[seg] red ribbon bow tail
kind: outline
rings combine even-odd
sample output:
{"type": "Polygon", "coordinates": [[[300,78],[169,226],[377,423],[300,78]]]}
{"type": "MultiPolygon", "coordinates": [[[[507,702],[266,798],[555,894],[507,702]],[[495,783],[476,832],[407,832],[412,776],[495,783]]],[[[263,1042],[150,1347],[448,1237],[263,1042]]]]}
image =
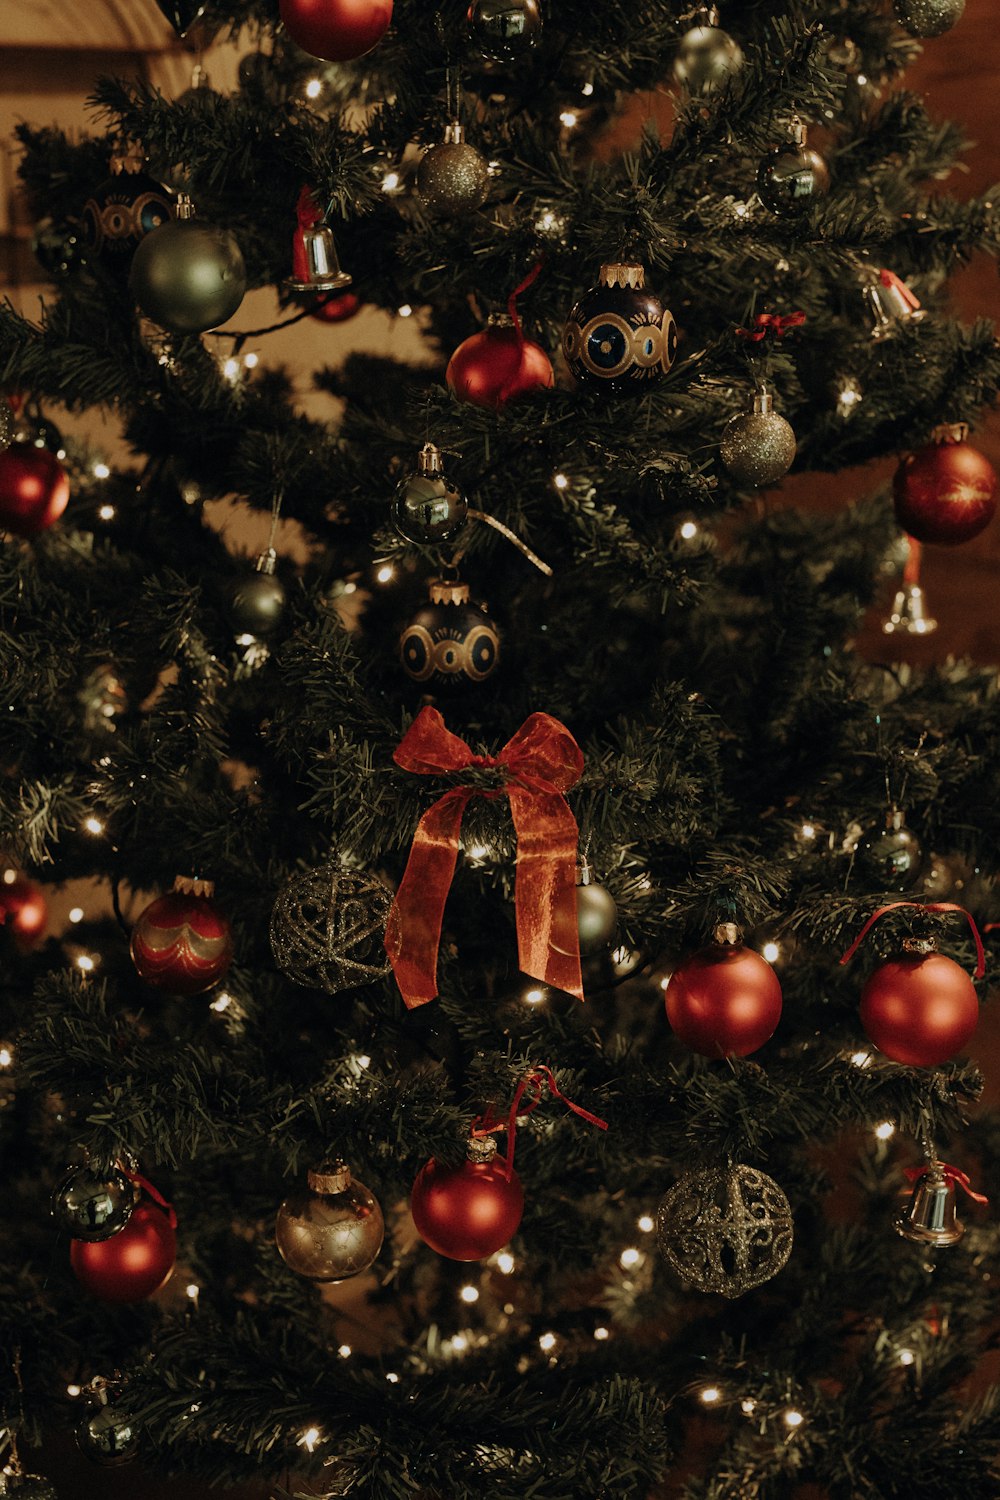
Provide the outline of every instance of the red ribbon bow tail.
{"type": "Polygon", "coordinates": [[[437,966],[446,899],[454,876],[459,847],[461,823],[472,789],[455,788],[437,801],[422,817],[414,836],[407,866],[391,907],[385,933],[385,949],[404,1003],[409,1010],[429,1002],[438,996],[437,966]]]}

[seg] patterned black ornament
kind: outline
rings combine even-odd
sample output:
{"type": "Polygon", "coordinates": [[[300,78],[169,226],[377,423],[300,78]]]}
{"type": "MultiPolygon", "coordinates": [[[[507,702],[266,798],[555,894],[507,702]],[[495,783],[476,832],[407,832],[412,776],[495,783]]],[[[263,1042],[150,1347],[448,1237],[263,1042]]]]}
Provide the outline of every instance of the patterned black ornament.
{"type": "Polygon", "coordinates": [[[468,24],[474,41],[485,56],[495,61],[514,61],[524,56],[540,40],[543,24],[539,0],[473,0],[468,12],[468,24]]]}
{"type": "Polygon", "coordinates": [[[761,199],[770,210],[776,214],[791,216],[801,213],[830,190],[830,172],[822,156],[807,145],[806,127],[797,119],[792,122],[789,142],[775,148],[763,159],[758,170],[757,189],[761,199]]]}
{"type": "Polygon", "coordinates": [[[440,689],[460,690],[482,682],[492,674],[499,662],[500,644],[497,628],[482,605],[471,601],[469,587],[463,583],[437,580],[429,585],[429,602],[402,631],[400,642],[400,658],[404,671],[416,682],[440,689]]]}
{"type": "Polygon", "coordinates": [[[207,7],[207,0],[156,0],[158,6],[179,37],[183,39],[203,14],[207,7]]]}
{"type": "Polygon", "coordinates": [[[166,189],[142,169],[142,155],[135,152],[118,152],[111,159],[111,174],[94,192],[83,207],[83,237],[88,251],[110,271],[123,279],[127,278],[135,248],[149,231],[169,221],[173,215],[172,203],[166,189]]]}
{"type": "Polygon", "coordinates": [[[642,391],[670,369],[676,351],[677,335],[673,317],[656,296],[645,289],[644,267],[634,263],[611,263],[601,266],[599,285],[586,292],[572,309],[564,329],[562,346],[569,368],[581,383],[611,391],[642,391]]]}
{"type": "Polygon", "coordinates": [[[397,530],[406,540],[423,545],[439,545],[451,542],[458,536],[466,524],[468,509],[466,497],[444,471],[441,450],[428,441],[420,452],[417,471],[407,475],[398,486],[393,507],[393,519],[397,530]]]}

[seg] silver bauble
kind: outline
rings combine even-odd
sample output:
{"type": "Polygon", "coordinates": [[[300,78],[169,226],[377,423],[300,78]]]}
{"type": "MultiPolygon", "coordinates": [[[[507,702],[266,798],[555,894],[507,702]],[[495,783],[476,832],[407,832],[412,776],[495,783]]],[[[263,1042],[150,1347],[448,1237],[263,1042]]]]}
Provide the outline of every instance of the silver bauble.
{"type": "Polygon", "coordinates": [[[773,1278],[786,1264],[792,1249],[794,1225],[788,1200],[778,1184],[764,1173],[743,1164],[723,1169],[711,1169],[687,1174],[670,1188],[659,1205],[657,1216],[657,1241],[659,1250],[677,1275],[701,1292],[716,1292],[733,1299],[773,1278]]]}
{"type": "Polygon", "coordinates": [[[830,190],[830,173],[824,158],[807,144],[807,128],[795,116],[790,127],[790,139],[784,144],[773,148],[761,161],[757,175],[757,191],[764,205],[777,215],[795,216],[804,212],[830,190]]]}
{"type": "Polygon", "coordinates": [[[133,256],[129,278],[130,289],[144,315],[174,334],[190,334],[208,331],[227,321],[238,310],[246,290],[246,274],[242,253],[232,233],[194,219],[190,200],[182,196],[177,200],[177,218],[150,231],[140,242],[133,256]]]}
{"type": "Polygon", "coordinates": [[[444,471],[442,452],[433,443],[427,442],[419,454],[417,470],[406,475],[398,486],[393,506],[393,520],[397,530],[406,540],[422,545],[441,545],[455,540],[465,527],[468,515],[468,503],[464,494],[444,471]]]}
{"type": "Polygon", "coordinates": [[[271,915],[270,938],[275,959],[284,973],[303,986],[335,993],[368,983],[390,972],[384,945],[384,934],[391,904],[390,891],[377,880],[330,864],[295,875],[279,894],[271,915]]]}
{"type": "Polygon", "coordinates": [[[467,19],[473,39],[486,57],[496,61],[514,61],[525,55],[541,38],[543,23],[539,0],[471,0],[467,19]]]}
{"type": "Polygon", "coordinates": [[[482,206],[489,192],[489,167],[479,151],[465,140],[463,127],[456,122],[448,127],[443,141],[428,148],[421,159],[416,176],[417,191],[424,205],[434,213],[446,216],[472,212],[482,206]]]}
{"type": "Polygon", "coordinates": [[[139,1447],[137,1429],[132,1419],[109,1403],[102,1403],[89,1413],[77,1427],[76,1434],[78,1444],[82,1452],[95,1463],[107,1467],[112,1467],[128,1463],[134,1459],[139,1447]]]}
{"type": "Polygon", "coordinates": [[[611,893],[601,884],[592,880],[585,866],[583,876],[579,875],[576,892],[577,904],[577,921],[581,956],[586,957],[606,950],[614,940],[618,926],[618,913],[617,906],[611,893]]]}
{"type": "Polygon", "coordinates": [[[673,78],[692,95],[699,96],[711,93],[723,85],[742,68],[744,59],[741,47],[729,34],[715,25],[700,24],[689,29],[681,38],[673,65],[673,78]]]}
{"type": "Polygon", "coordinates": [[[109,1239],[125,1227],[140,1197],[140,1188],[116,1167],[108,1175],[94,1173],[86,1166],[72,1168],[55,1190],[52,1201],[52,1214],[74,1239],[92,1243],[109,1239]]]}
{"type": "Polygon", "coordinates": [[[275,630],[281,621],[287,600],[284,584],[274,575],[275,555],[272,548],[258,558],[255,572],[238,583],[233,592],[231,606],[231,618],[236,631],[264,638],[275,630]]]}
{"type": "Polygon", "coordinates": [[[888,816],[884,825],[865,834],[859,842],[855,854],[855,867],[862,878],[879,890],[903,892],[912,888],[916,883],[923,869],[923,854],[917,836],[906,826],[901,812],[893,810],[888,816]]]}
{"type": "Polygon", "coordinates": [[[338,1159],[308,1171],[307,1190],[290,1195],[280,1206],[276,1219],[275,1238],[280,1255],[293,1271],[308,1279],[323,1283],[339,1282],[366,1271],[379,1254],[384,1236],[383,1214],[377,1200],[363,1184],[353,1178],[349,1168],[338,1159]]]}
{"type": "Polygon", "coordinates": [[[934,38],[948,31],[961,19],[965,9],[965,0],[894,0],[894,10],[899,23],[913,36],[923,38],[934,38]]]}
{"type": "Polygon", "coordinates": [[[795,458],[796,442],[794,431],[786,420],[774,411],[770,393],[762,391],[752,395],[750,409],[731,418],[724,430],[720,444],[720,453],[727,470],[740,484],[759,487],[773,484],[786,474],[795,458]]]}

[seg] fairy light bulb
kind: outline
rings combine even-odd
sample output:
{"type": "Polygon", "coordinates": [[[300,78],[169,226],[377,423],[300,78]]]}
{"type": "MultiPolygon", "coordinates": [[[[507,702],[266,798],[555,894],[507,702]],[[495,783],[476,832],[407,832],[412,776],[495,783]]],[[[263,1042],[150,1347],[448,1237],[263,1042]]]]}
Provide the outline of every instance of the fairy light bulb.
{"type": "Polygon", "coordinates": [[[339,1346],[337,1351],[339,1358],[346,1359],[350,1357],[352,1353],[352,1346],[345,1343],[339,1346]]]}
{"type": "Polygon", "coordinates": [[[561,124],[567,129],[572,129],[576,127],[579,122],[579,118],[578,114],[575,110],[567,109],[560,112],[559,119],[561,124]]]}
{"type": "Polygon", "coordinates": [[[567,475],[561,472],[557,472],[553,477],[553,484],[557,490],[564,491],[569,487],[570,481],[567,475]]]}
{"type": "Polygon", "coordinates": [[[555,1333],[550,1332],[545,1332],[538,1339],[539,1346],[543,1352],[548,1353],[554,1349],[557,1341],[555,1333]]]}
{"type": "Polygon", "coordinates": [[[741,1410],[745,1416],[752,1416],[756,1409],[756,1403],[754,1399],[750,1398],[744,1398],[740,1404],[741,1410]]]}
{"type": "Polygon", "coordinates": [[[496,1257],[496,1265],[502,1274],[509,1275],[514,1271],[516,1262],[514,1257],[509,1251],[500,1251],[496,1257]]]}
{"type": "Polygon", "coordinates": [[[109,466],[104,461],[99,461],[94,463],[92,471],[95,477],[102,480],[110,477],[111,471],[109,466]]]}
{"type": "Polygon", "coordinates": [[[798,1409],[790,1408],[783,1413],[783,1419],[786,1425],[793,1430],[799,1427],[803,1424],[805,1419],[803,1414],[798,1409]]]}
{"type": "Polygon", "coordinates": [[[388,1383],[395,1384],[399,1383],[400,1378],[397,1372],[387,1372],[385,1378],[388,1383]]]}
{"type": "Polygon", "coordinates": [[[375,575],[378,582],[382,584],[387,584],[395,577],[395,569],[391,563],[383,563],[377,570],[375,575]]]}
{"type": "Polygon", "coordinates": [[[106,521],[113,520],[116,514],[115,507],[110,504],[102,504],[99,508],[97,512],[99,519],[106,521]]]}
{"type": "Polygon", "coordinates": [[[895,1133],[896,1127],[894,1123],[890,1121],[883,1121],[876,1126],[874,1132],[876,1138],[881,1141],[888,1141],[895,1133]]]}
{"type": "Polygon", "coordinates": [[[304,1431],[298,1441],[298,1446],[302,1446],[311,1454],[315,1449],[321,1437],[321,1433],[319,1427],[311,1426],[304,1431]]]}
{"type": "Polygon", "coordinates": [[[5,1044],[0,1046],[0,1068],[9,1068],[13,1065],[14,1059],[14,1052],[11,1046],[5,1044]]]}
{"type": "Polygon", "coordinates": [[[872,1062],[872,1057],[870,1053],[863,1051],[855,1051],[851,1056],[851,1063],[857,1068],[862,1069],[870,1067],[872,1062]]]}
{"type": "Polygon", "coordinates": [[[105,829],[104,823],[94,815],[89,815],[84,821],[82,826],[84,830],[94,836],[98,836],[104,833],[105,829]]]}
{"type": "Polygon", "coordinates": [[[594,1329],[594,1336],[595,1340],[604,1341],[610,1337],[610,1330],[605,1326],[601,1325],[594,1329]]]}
{"type": "Polygon", "coordinates": [[[637,1226],[640,1231],[644,1233],[648,1233],[652,1232],[655,1226],[654,1218],[647,1214],[643,1214],[637,1221],[637,1226]]]}
{"type": "Polygon", "coordinates": [[[780,958],[781,950],[779,945],[773,941],[766,942],[762,949],[762,956],[770,963],[774,963],[780,958]]]}
{"type": "Polygon", "coordinates": [[[317,77],[313,77],[307,81],[304,90],[306,97],[312,100],[317,99],[323,91],[323,83],[321,79],[317,77]]]}
{"type": "Polygon", "coordinates": [[[639,1265],[644,1259],[643,1253],[638,1249],[634,1247],[629,1247],[623,1250],[619,1258],[619,1262],[623,1269],[630,1269],[639,1265]]]}
{"type": "Polygon", "coordinates": [[[411,305],[406,302],[398,307],[397,311],[397,315],[402,318],[407,318],[413,315],[413,309],[411,305]]]}
{"type": "Polygon", "coordinates": [[[722,1393],[719,1387],[713,1385],[703,1388],[700,1394],[700,1399],[704,1405],[713,1405],[721,1401],[722,1393]]]}
{"type": "Polygon", "coordinates": [[[916,1357],[914,1351],[907,1348],[905,1348],[899,1351],[899,1364],[906,1366],[914,1365],[916,1357]]]}
{"type": "Polygon", "coordinates": [[[480,1294],[478,1289],[472,1285],[466,1285],[461,1288],[459,1295],[463,1302],[470,1305],[476,1303],[479,1299],[480,1294]]]}

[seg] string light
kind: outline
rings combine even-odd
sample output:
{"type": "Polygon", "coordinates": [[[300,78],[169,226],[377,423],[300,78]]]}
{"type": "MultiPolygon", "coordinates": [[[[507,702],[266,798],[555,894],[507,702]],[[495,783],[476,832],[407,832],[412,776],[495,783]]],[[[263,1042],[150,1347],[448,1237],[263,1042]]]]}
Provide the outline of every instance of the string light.
{"type": "Polygon", "coordinates": [[[70,909],[68,916],[68,920],[72,923],[79,923],[84,917],[84,909],[78,906],[70,909]]]}
{"type": "Polygon", "coordinates": [[[664,975],[659,982],[661,990],[666,991],[669,987],[671,981],[672,975],[664,975]]]}
{"type": "Polygon", "coordinates": [[[13,868],[9,867],[3,871],[2,880],[5,885],[11,885],[15,883],[17,879],[17,871],[13,868]]]}
{"type": "Polygon", "coordinates": [[[337,1352],[339,1357],[345,1359],[350,1357],[352,1353],[352,1346],[345,1343],[339,1346],[337,1352]]]}
{"type": "Polygon", "coordinates": [[[531,1005],[542,1003],[545,998],[545,993],[543,989],[535,987],[528,990],[524,993],[524,997],[525,1002],[531,1005]]]}
{"type": "Polygon", "coordinates": [[[885,1141],[891,1138],[895,1133],[896,1127],[894,1123],[890,1121],[882,1121],[875,1128],[874,1133],[877,1139],[881,1141],[885,1141]]]}
{"type": "Polygon", "coordinates": [[[307,81],[304,92],[307,98],[312,99],[317,99],[323,90],[323,81],[317,77],[313,77],[307,81]]]}
{"type": "Polygon", "coordinates": [[[110,477],[111,471],[108,465],[102,461],[94,462],[93,469],[93,473],[95,477],[102,480],[110,477]]]}
{"type": "Polygon", "coordinates": [[[398,1374],[394,1372],[387,1372],[385,1377],[387,1382],[394,1384],[399,1383],[400,1378],[398,1374]]]}
{"type": "Polygon", "coordinates": [[[801,826],[799,832],[801,837],[806,840],[811,840],[815,838],[817,831],[815,825],[809,822],[804,822],[801,826]]]}
{"type": "Polygon", "coordinates": [[[567,475],[561,472],[557,472],[553,477],[553,484],[557,490],[564,491],[569,487],[570,481],[567,475]]]}
{"type": "Polygon", "coordinates": [[[381,187],[383,192],[390,193],[397,191],[399,189],[401,181],[399,174],[394,171],[390,171],[383,177],[381,187]]]}
{"type": "Polygon", "coordinates": [[[462,1332],[454,1335],[451,1341],[451,1349],[460,1353],[465,1352],[468,1348],[468,1338],[462,1332]]]}
{"type": "Polygon", "coordinates": [[[67,1385],[66,1390],[67,1395],[72,1398],[80,1397],[81,1391],[81,1387],[75,1383],[67,1385]]]}
{"type": "Polygon", "coordinates": [[[610,1336],[610,1330],[605,1326],[601,1325],[594,1329],[594,1339],[600,1341],[606,1341],[610,1336]]]}
{"type": "Polygon", "coordinates": [[[709,1386],[702,1389],[700,1393],[700,1398],[703,1404],[710,1405],[718,1403],[722,1397],[722,1391],[716,1386],[709,1386]]]}
{"type": "Polygon", "coordinates": [[[495,1264],[502,1274],[509,1275],[514,1271],[516,1263],[514,1257],[510,1252],[502,1251],[497,1254],[495,1258],[495,1264]]]}
{"type": "Polygon", "coordinates": [[[311,1454],[314,1450],[321,1437],[320,1429],[312,1425],[302,1433],[301,1437],[297,1441],[297,1445],[303,1447],[311,1454]]]}
{"type": "Polygon", "coordinates": [[[562,125],[568,129],[573,129],[579,123],[579,116],[575,110],[567,109],[560,113],[559,118],[562,125]]]}
{"type": "Polygon", "coordinates": [[[470,846],[466,849],[466,856],[470,861],[477,862],[482,862],[487,858],[490,852],[489,848],[485,845],[476,843],[470,846]]]}
{"type": "Polygon", "coordinates": [[[783,1417],[785,1424],[790,1428],[795,1429],[802,1425],[805,1419],[802,1413],[794,1408],[789,1408],[784,1412],[783,1417]]]}
{"type": "Polygon", "coordinates": [[[108,521],[113,520],[116,514],[115,507],[110,504],[102,504],[98,510],[98,516],[100,520],[108,521]]]}
{"type": "Polygon", "coordinates": [[[535,228],[538,233],[549,235],[560,235],[566,226],[565,216],[561,215],[550,209],[544,209],[535,222],[535,228]]]}
{"type": "Polygon", "coordinates": [[[693,521],[689,520],[682,523],[679,529],[679,534],[683,540],[690,541],[698,534],[698,525],[693,521]]]}
{"type": "Polygon", "coordinates": [[[913,1350],[905,1348],[899,1351],[899,1363],[905,1366],[909,1366],[915,1364],[916,1356],[913,1350]]]}
{"type": "Polygon", "coordinates": [[[756,1409],[756,1403],[754,1399],[750,1398],[744,1398],[740,1403],[743,1414],[749,1416],[753,1415],[756,1409]]]}
{"type": "Polygon", "coordinates": [[[644,1213],[637,1221],[637,1226],[640,1231],[644,1233],[652,1232],[655,1226],[653,1217],[644,1213]]]}
{"type": "Polygon", "coordinates": [[[872,1057],[870,1053],[863,1051],[855,1051],[851,1056],[851,1061],[854,1066],[860,1069],[866,1068],[870,1066],[872,1062],[872,1057]]]}
{"type": "Polygon", "coordinates": [[[384,563],[377,569],[376,578],[379,583],[385,584],[391,581],[395,575],[395,569],[391,563],[384,563]]]}
{"type": "Polygon", "coordinates": [[[619,1262],[623,1269],[630,1269],[641,1264],[644,1259],[643,1252],[636,1248],[632,1247],[628,1247],[620,1253],[619,1262]]]}
{"type": "Polygon", "coordinates": [[[82,826],[85,831],[97,837],[105,832],[105,827],[104,823],[94,815],[90,815],[84,821],[82,826]]]}
{"type": "Polygon", "coordinates": [[[765,943],[762,949],[762,955],[768,962],[773,963],[779,959],[781,952],[780,946],[775,941],[770,941],[765,943]]]}
{"type": "Polygon", "coordinates": [[[407,318],[411,316],[413,312],[413,307],[407,303],[398,307],[397,312],[398,316],[402,318],[407,318]]]}
{"type": "Polygon", "coordinates": [[[853,376],[845,376],[839,381],[837,393],[837,406],[839,414],[844,418],[850,417],[863,399],[863,395],[860,385],[853,376]]]}
{"type": "Polygon", "coordinates": [[[475,1286],[467,1284],[461,1288],[459,1295],[462,1301],[467,1304],[473,1304],[478,1301],[480,1295],[479,1291],[475,1286]]]}
{"type": "Polygon", "coordinates": [[[594,82],[588,81],[581,86],[581,93],[586,97],[592,96],[595,90],[594,82]]]}
{"type": "Polygon", "coordinates": [[[220,1014],[226,1011],[233,1003],[233,997],[227,992],[223,991],[214,1000],[210,1002],[210,1009],[220,1014]]]}
{"type": "Polygon", "coordinates": [[[557,1341],[555,1333],[547,1332],[541,1335],[538,1340],[539,1346],[543,1352],[547,1353],[554,1349],[557,1341]]]}
{"type": "Polygon", "coordinates": [[[75,960],[76,965],[83,973],[92,973],[95,969],[97,965],[97,961],[92,955],[85,953],[80,953],[75,960]]]}
{"type": "Polygon", "coordinates": [[[366,1054],[361,1054],[356,1057],[357,1066],[364,1071],[370,1068],[372,1060],[370,1056],[366,1054]]]}
{"type": "Polygon", "coordinates": [[[0,1046],[0,1068],[8,1068],[13,1065],[14,1057],[13,1049],[10,1045],[4,1044],[0,1046]]]}

